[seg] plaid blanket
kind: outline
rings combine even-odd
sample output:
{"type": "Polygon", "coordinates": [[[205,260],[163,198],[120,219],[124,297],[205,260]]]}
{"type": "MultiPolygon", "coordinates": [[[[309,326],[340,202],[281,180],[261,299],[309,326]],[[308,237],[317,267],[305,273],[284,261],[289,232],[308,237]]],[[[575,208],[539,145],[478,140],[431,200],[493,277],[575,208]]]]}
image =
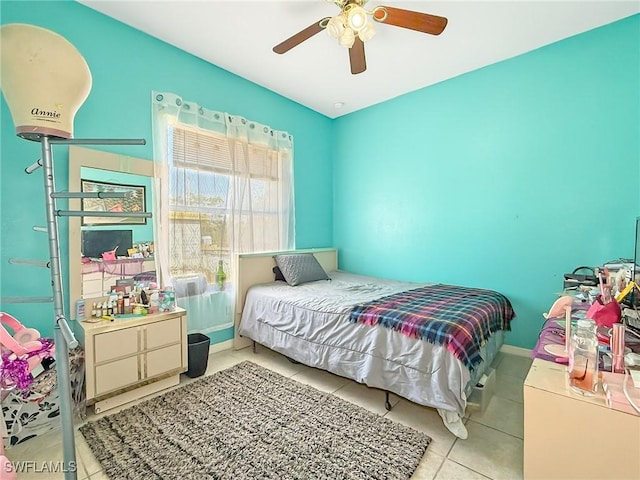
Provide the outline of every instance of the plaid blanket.
{"type": "Polygon", "coordinates": [[[399,293],[355,306],[350,313],[350,322],[374,326],[379,325],[400,332],[409,337],[418,338],[431,343],[443,345],[472,371],[482,360],[480,349],[492,333],[498,330],[510,330],[510,322],[515,316],[510,301],[503,295],[494,291],[441,284],[437,284],[399,293]]]}

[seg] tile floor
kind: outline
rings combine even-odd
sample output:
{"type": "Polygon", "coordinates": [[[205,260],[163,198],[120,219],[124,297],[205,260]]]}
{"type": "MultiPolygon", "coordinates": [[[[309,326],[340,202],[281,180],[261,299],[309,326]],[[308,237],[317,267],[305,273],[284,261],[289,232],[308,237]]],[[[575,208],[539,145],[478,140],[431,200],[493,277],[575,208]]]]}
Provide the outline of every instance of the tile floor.
{"type": "MultiPolygon", "coordinates": [[[[412,478],[416,480],[449,479],[517,479],[523,477],[523,381],[531,364],[530,358],[499,353],[493,364],[497,371],[496,392],[484,412],[470,411],[465,420],[469,435],[467,440],[459,440],[445,428],[437,412],[433,409],[417,405],[392,394],[391,400],[394,407],[389,413],[384,409],[384,394],[381,390],[371,389],[352,381],[326,372],[290,362],[284,356],[259,346],[256,355],[249,348],[239,351],[228,350],[210,355],[206,374],[225,369],[241,361],[248,360],[323,391],[329,392],[393,420],[413,427],[428,434],[433,440],[412,478]]],[[[11,448],[6,452],[12,461],[33,461],[37,464],[47,461],[57,461],[62,459],[62,439],[58,429],[11,448]]],[[[80,433],[76,432],[76,449],[78,465],[78,479],[102,480],[107,478],[80,433]]],[[[22,474],[17,478],[47,480],[64,478],[63,474],[33,473],[22,474]]],[[[182,375],[181,385],[195,380],[182,375]]],[[[111,414],[119,409],[114,409],[104,414],[111,414]]],[[[89,414],[89,419],[97,417],[89,414]]]]}

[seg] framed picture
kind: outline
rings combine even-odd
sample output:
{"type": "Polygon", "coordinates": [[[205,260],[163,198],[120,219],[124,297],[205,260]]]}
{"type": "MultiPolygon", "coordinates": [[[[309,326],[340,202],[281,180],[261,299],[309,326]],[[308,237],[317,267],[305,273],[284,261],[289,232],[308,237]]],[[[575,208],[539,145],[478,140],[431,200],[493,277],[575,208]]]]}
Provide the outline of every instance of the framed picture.
{"type": "MultiPolygon", "coordinates": [[[[82,210],[88,212],[131,212],[140,213],[145,212],[146,198],[146,190],[144,185],[129,185],[82,179],[81,182],[81,192],[115,192],[129,194],[121,198],[86,198],[82,199],[82,210]]],[[[102,217],[98,215],[94,216],[82,216],[82,225],[127,225],[131,224],[140,225],[146,224],[147,218],[121,217],[102,217]]]]}

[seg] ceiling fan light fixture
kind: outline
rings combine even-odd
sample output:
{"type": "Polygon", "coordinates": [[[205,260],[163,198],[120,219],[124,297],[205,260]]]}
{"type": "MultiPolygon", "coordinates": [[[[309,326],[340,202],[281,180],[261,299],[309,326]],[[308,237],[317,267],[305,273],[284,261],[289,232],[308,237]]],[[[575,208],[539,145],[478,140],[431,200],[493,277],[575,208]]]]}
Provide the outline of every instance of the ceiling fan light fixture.
{"type": "Polygon", "coordinates": [[[283,54],[325,29],[330,36],[338,40],[338,44],[349,49],[349,58],[352,75],[360,74],[366,70],[365,43],[375,35],[376,31],[375,22],[412,30],[432,35],[440,35],[444,30],[448,22],[447,18],[435,15],[393,7],[379,6],[367,11],[363,7],[369,0],[326,0],[339,8],[340,12],[333,17],[325,17],[298,32],[274,47],[273,51],[277,54],[283,54]]]}
{"type": "Polygon", "coordinates": [[[345,28],[343,33],[339,39],[339,44],[347,48],[351,48],[353,45],[355,41],[355,36],[354,31],[350,28],[345,28]]]}
{"type": "Polygon", "coordinates": [[[354,32],[358,32],[364,28],[365,28],[368,23],[367,18],[367,13],[364,8],[351,3],[347,13],[347,26],[353,30],[354,32]]]}
{"type": "Polygon", "coordinates": [[[326,25],[326,29],[329,35],[334,38],[339,39],[343,35],[345,28],[343,15],[339,15],[330,19],[326,25]]]}
{"type": "Polygon", "coordinates": [[[359,37],[361,41],[366,42],[372,38],[375,34],[376,32],[374,24],[372,22],[368,22],[363,29],[361,29],[358,33],[358,37],[359,37]]]}

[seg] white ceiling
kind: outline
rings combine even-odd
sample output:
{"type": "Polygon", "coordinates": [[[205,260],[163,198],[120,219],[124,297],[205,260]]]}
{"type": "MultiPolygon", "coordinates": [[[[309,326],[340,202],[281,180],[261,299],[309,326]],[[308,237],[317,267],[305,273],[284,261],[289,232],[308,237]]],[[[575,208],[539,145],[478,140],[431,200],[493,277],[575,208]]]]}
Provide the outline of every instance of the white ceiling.
{"type": "Polygon", "coordinates": [[[364,7],[371,9],[380,4],[447,17],[448,24],[442,35],[434,36],[384,24],[376,24],[378,34],[365,44],[367,71],[358,75],[350,75],[348,51],[323,31],[281,56],[272,52],[273,46],[324,17],[337,15],[339,8],[328,0],[264,1],[165,1],[79,0],[83,4],[332,118],[337,117],[514,56],[640,12],[640,1],[593,0],[589,1],[522,0],[496,1],[477,0],[419,1],[372,0],[364,7]],[[336,109],[337,101],[344,104],[336,109]]]}

